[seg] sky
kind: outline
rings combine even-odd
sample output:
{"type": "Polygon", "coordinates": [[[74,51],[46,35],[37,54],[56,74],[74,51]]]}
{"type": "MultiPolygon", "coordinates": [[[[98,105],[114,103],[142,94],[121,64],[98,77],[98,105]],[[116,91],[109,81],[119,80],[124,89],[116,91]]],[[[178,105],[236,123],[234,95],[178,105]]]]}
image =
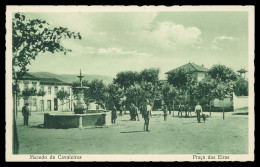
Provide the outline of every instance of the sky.
{"type": "Polygon", "coordinates": [[[164,73],[185,64],[190,62],[210,68],[215,64],[223,64],[231,68],[236,71],[242,68],[248,69],[248,16],[247,12],[232,12],[126,12],[122,13],[118,12],[64,13],[24,13],[28,19],[43,19],[47,21],[51,27],[66,27],[70,30],[76,32],[80,32],[83,40],[65,39],[61,42],[65,47],[73,51],[65,55],[62,53],[49,53],[39,54],[29,67],[30,72],[50,72],[58,74],[78,74],[80,68],[83,74],[88,74],[103,75],[115,77],[118,72],[127,70],[140,71],[145,68],[160,68],[160,79],[165,79],[164,73]]]}

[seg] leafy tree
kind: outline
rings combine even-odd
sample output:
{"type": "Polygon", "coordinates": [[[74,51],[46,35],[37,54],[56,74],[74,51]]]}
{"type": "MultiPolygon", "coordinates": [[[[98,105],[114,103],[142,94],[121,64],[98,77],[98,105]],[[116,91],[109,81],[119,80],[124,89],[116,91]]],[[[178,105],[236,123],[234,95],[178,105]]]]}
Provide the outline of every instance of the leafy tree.
{"type": "Polygon", "coordinates": [[[248,96],[248,81],[243,78],[240,78],[234,85],[234,93],[238,96],[248,96]]]}
{"type": "Polygon", "coordinates": [[[233,84],[229,82],[230,83],[220,82],[222,83],[218,83],[215,89],[214,88],[213,96],[218,99],[222,101],[223,111],[223,120],[225,119],[224,108],[224,99],[226,98],[230,98],[232,96],[233,88],[233,84]]]}
{"type": "Polygon", "coordinates": [[[36,89],[32,87],[33,88],[27,88],[22,91],[22,96],[23,96],[25,100],[29,100],[30,102],[30,110],[31,108],[32,103],[31,98],[32,96],[36,96],[37,94],[37,90],[36,89]]]}
{"type": "Polygon", "coordinates": [[[152,68],[148,69],[145,69],[140,72],[140,80],[143,82],[157,83],[159,79],[159,74],[160,70],[157,68],[152,68]]]}
{"type": "MultiPolygon", "coordinates": [[[[36,19],[30,20],[26,19],[24,14],[20,13],[15,13],[12,22],[12,47],[13,57],[12,61],[13,67],[14,84],[18,85],[20,80],[24,74],[28,71],[27,67],[31,62],[32,58],[34,60],[39,53],[50,52],[52,53],[57,52],[62,52],[65,54],[71,50],[65,48],[61,43],[61,39],[68,38],[81,39],[80,33],[75,33],[68,30],[67,28],[61,27],[50,28],[48,23],[44,20],[36,19]],[[18,69],[14,69],[15,65],[18,69]]],[[[14,116],[17,111],[17,91],[14,89],[15,96],[14,101],[15,106],[14,107],[14,116]]],[[[17,145],[18,139],[16,141],[17,135],[13,139],[13,145],[17,145]]],[[[16,129],[16,116],[13,122],[16,129]]],[[[14,152],[18,152],[18,150],[14,150],[14,152]]]]}
{"type": "Polygon", "coordinates": [[[142,101],[144,101],[146,96],[145,95],[146,92],[145,92],[139,84],[133,84],[135,85],[131,85],[128,89],[127,87],[126,92],[125,94],[127,98],[128,99],[126,99],[128,103],[133,103],[137,106],[139,106],[140,105],[142,101]]]}
{"type": "Polygon", "coordinates": [[[173,117],[174,115],[174,105],[178,95],[178,93],[177,89],[168,83],[166,83],[162,85],[162,98],[166,105],[168,106],[172,105],[173,109],[173,117]]]}
{"type": "Polygon", "coordinates": [[[63,111],[64,100],[67,99],[70,95],[70,93],[66,91],[62,90],[58,91],[56,94],[56,96],[61,102],[62,100],[63,104],[61,104],[62,106],[62,111],[63,111]]]}
{"type": "Polygon", "coordinates": [[[151,107],[153,108],[154,104],[154,102],[156,99],[161,97],[161,84],[160,86],[159,82],[155,83],[149,82],[142,82],[140,85],[142,90],[144,91],[144,96],[141,98],[145,98],[145,100],[149,100],[152,105],[151,107]]]}
{"type": "MultiPolygon", "coordinates": [[[[39,90],[37,94],[37,96],[41,96],[42,98],[43,101],[43,98],[46,94],[46,92],[42,90],[39,90]]],[[[44,106],[41,106],[41,113],[42,111],[43,108],[42,107],[44,106]]]]}
{"type": "Polygon", "coordinates": [[[51,53],[58,52],[63,52],[65,55],[67,52],[71,52],[71,50],[64,47],[61,43],[61,39],[68,38],[81,39],[81,34],[69,31],[68,28],[60,27],[50,28],[48,23],[45,20],[35,19],[32,20],[26,19],[25,15],[21,13],[15,13],[12,22],[12,41],[13,61],[13,65],[20,67],[17,73],[17,78],[20,79],[28,70],[26,66],[30,64],[32,59],[35,60],[36,56],[40,53],[51,52],[51,53]]]}
{"type": "Polygon", "coordinates": [[[130,86],[140,82],[140,74],[138,72],[132,71],[123,71],[125,72],[121,72],[117,73],[116,78],[113,79],[113,83],[120,85],[121,88],[126,89],[130,87],[130,86]]]}
{"type": "Polygon", "coordinates": [[[236,81],[238,79],[238,75],[230,68],[225,66],[226,65],[213,65],[213,66],[208,72],[208,73],[210,76],[210,77],[215,79],[219,82],[225,82],[236,81]]]}
{"type": "Polygon", "coordinates": [[[196,99],[200,99],[200,104],[202,100],[202,99],[206,100],[209,104],[210,110],[210,116],[211,114],[211,108],[212,102],[215,98],[215,97],[213,93],[216,86],[215,80],[213,79],[208,75],[200,81],[195,87],[193,94],[196,99]]]}
{"type": "Polygon", "coordinates": [[[185,102],[186,100],[188,92],[190,95],[193,94],[194,88],[195,90],[195,86],[197,83],[196,79],[195,81],[193,75],[190,71],[187,71],[183,69],[178,69],[180,70],[176,70],[169,74],[168,74],[167,78],[168,82],[178,89],[179,95],[185,96],[184,97],[185,102]]]}
{"type": "MultiPolygon", "coordinates": [[[[112,83],[108,85],[107,88],[108,97],[107,98],[107,102],[114,104],[119,107],[119,105],[121,105],[123,101],[122,102],[123,95],[124,97],[124,93],[123,91],[118,84],[114,84],[112,83]]],[[[112,107],[112,105],[109,106],[112,107]]]]}
{"type": "Polygon", "coordinates": [[[98,104],[104,104],[106,100],[106,96],[105,91],[106,93],[106,87],[103,81],[104,80],[94,80],[89,83],[89,89],[86,90],[86,92],[85,96],[89,99],[95,99],[98,104]]]}

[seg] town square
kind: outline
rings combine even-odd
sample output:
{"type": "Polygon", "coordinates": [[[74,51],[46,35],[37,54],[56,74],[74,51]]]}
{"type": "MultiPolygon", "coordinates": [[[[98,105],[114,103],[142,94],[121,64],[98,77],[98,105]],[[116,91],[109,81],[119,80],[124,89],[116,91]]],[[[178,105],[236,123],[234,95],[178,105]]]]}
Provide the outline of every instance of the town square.
{"type": "MultiPolygon", "coordinates": [[[[151,162],[148,155],[190,155],[191,160],[199,161],[203,160],[218,161],[232,159],[232,155],[239,156],[245,155],[252,158],[253,127],[254,109],[252,105],[254,100],[254,84],[252,50],[249,43],[252,32],[251,23],[253,7],[232,8],[228,11],[223,11],[218,8],[214,11],[195,11],[181,11],[165,8],[140,8],[136,9],[129,7],[126,12],[121,12],[119,7],[103,9],[104,11],[92,8],[83,12],[62,11],[69,8],[52,8],[53,12],[36,12],[19,10],[10,6],[9,21],[12,31],[7,33],[12,37],[11,47],[12,51],[11,65],[7,73],[11,75],[10,87],[7,100],[11,109],[8,114],[9,123],[12,136],[11,149],[12,155],[28,155],[30,160],[44,160],[51,155],[52,159],[65,160],[73,160],[82,159],[81,155],[146,155],[151,162]]],[[[120,161],[120,159],[115,159],[111,157],[111,160],[120,161]]]]}

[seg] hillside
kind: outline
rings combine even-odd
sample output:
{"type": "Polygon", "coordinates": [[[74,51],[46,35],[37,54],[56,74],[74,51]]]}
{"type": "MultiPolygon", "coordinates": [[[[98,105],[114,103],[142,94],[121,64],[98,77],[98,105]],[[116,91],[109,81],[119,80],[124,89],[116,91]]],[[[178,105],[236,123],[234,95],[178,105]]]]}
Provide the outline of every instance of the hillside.
{"type": "MultiPolygon", "coordinates": [[[[47,72],[29,72],[29,74],[33,75],[40,78],[54,78],[58,79],[62,81],[71,83],[75,81],[78,81],[79,80],[78,77],[75,77],[79,74],[72,75],[74,74],[55,74],[47,72]]],[[[106,83],[111,83],[113,79],[112,77],[99,75],[87,75],[81,74],[84,76],[83,80],[86,80],[91,81],[95,79],[101,79],[106,83]]]]}

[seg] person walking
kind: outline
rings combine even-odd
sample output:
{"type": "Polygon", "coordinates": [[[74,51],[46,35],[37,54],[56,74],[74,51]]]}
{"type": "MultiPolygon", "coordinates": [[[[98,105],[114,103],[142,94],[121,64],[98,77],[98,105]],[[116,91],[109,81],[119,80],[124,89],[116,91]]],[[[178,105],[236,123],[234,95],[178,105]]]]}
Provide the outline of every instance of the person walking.
{"type": "Polygon", "coordinates": [[[181,112],[181,118],[182,116],[183,106],[180,102],[179,106],[178,117],[181,112]]]}
{"type": "Polygon", "coordinates": [[[163,104],[163,110],[162,108],[163,111],[164,121],[168,120],[167,119],[167,108],[166,104],[163,104]]]}
{"type": "Polygon", "coordinates": [[[118,115],[122,117],[123,110],[123,106],[121,104],[120,109],[120,115],[118,115]]]}
{"type": "Polygon", "coordinates": [[[31,114],[31,113],[28,106],[29,106],[29,103],[26,103],[24,107],[23,105],[22,112],[22,114],[24,118],[24,126],[28,126],[29,118],[29,117],[31,114]]]}
{"type": "Polygon", "coordinates": [[[195,112],[197,115],[197,119],[199,124],[200,122],[200,118],[201,114],[203,114],[202,108],[200,104],[199,103],[198,101],[197,104],[195,107],[195,112]]]}
{"type": "Polygon", "coordinates": [[[115,123],[116,121],[117,115],[117,111],[115,105],[113,105],[112,112],[112,123],[115,123]]]}
{"type": "Polygon", "coordinates": [[[149,121],[150,117],[151,113],[150,115],[151,111],[151,107],[148,102],[146,105],[144,102],[142,109],[142,115],[144,119],[144,126],[143,130],[149,132],[150,131],[149,128],[149,121]]]}

